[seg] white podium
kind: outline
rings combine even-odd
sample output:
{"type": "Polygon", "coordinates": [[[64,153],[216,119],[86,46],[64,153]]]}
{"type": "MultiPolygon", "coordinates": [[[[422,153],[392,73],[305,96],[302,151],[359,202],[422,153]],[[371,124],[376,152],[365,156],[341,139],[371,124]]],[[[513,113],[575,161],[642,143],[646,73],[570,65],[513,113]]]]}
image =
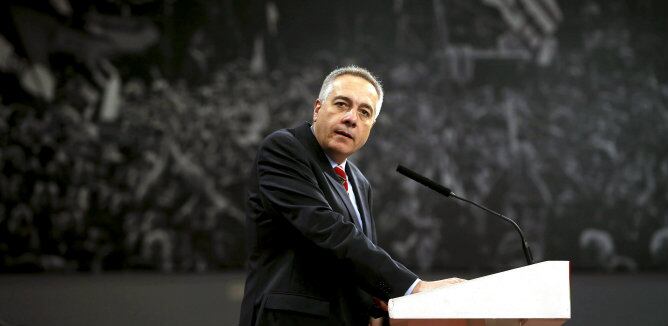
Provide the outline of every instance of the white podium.
{"type": "Polygon", "coordinates": [[[434,325],[461,326],[558,326],[564,324],[571,317],[570,296],[570,264],[566,261],[547,261],[471,280],[441,289],[391,299],[388,304],[390,324],[396,326],[430,326],[434,325]]]}

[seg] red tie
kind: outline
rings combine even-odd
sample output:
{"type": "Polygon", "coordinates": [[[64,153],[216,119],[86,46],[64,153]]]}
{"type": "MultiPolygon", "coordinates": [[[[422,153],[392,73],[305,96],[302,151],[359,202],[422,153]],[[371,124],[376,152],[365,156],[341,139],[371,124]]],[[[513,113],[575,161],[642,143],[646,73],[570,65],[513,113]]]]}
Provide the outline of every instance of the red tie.
{"type": "Polygon", "coordinates": [[[348,187],[347,176],[344,170],[340,166],[336,166],[335,168],[334,166],[334,172],[338,175],[339,179],[339,181],[344,187],[346,191],[348,191],[348,187]]]}

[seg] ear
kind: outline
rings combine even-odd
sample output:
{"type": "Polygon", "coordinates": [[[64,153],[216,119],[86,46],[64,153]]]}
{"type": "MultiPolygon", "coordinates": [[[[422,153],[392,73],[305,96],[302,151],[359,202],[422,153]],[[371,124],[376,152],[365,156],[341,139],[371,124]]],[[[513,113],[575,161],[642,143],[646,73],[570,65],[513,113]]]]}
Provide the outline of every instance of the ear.
{"type": "Polygon", "coordinates": [[[320,109],[322,104],[320,100],[319,99],[316,99],[315,103],[314,101],[313,121],[314,122],[316,122],[318,115],[320,109]]]}

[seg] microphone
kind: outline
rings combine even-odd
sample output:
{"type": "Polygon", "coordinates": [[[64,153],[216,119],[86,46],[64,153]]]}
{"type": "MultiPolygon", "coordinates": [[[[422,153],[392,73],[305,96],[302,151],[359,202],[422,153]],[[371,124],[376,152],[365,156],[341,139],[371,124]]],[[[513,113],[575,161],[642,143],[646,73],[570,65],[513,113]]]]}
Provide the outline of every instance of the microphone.
{"type": "Polygon", "coordinates": [[[405,176],[447,197],[453,197],[473,205],[512,224],[518,233],[520,237],[525,258],[528,266],[532,264],[533,260],[529,246],[519,225],[511,219],[501,214],[491,210],[481,205],[462,197],[458,196],[448,188],[437,183],[432,180],[421,175],[399,164],[396,171],[405,176]]]}

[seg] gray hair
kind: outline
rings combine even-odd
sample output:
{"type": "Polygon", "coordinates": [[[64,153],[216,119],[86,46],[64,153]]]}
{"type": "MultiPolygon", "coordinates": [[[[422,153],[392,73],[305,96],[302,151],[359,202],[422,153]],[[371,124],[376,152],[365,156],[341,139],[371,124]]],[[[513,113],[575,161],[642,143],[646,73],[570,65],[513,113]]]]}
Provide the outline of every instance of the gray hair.
{"type": "Polygon", "coordinates": [[[372,74],[367,69],[353,65],[337,68],[327,75],[323,82],[318,98],[322,102],[324,102],[331,92],[333,83],[338,76],[347,75],[351,75],[363,78],[364,79],[373,85],[378,95],[378,99],[374,114],[374,119],[375,121],[380,112],[384,96],[384,93],[381,84],[377,78],[372,74]]]}

